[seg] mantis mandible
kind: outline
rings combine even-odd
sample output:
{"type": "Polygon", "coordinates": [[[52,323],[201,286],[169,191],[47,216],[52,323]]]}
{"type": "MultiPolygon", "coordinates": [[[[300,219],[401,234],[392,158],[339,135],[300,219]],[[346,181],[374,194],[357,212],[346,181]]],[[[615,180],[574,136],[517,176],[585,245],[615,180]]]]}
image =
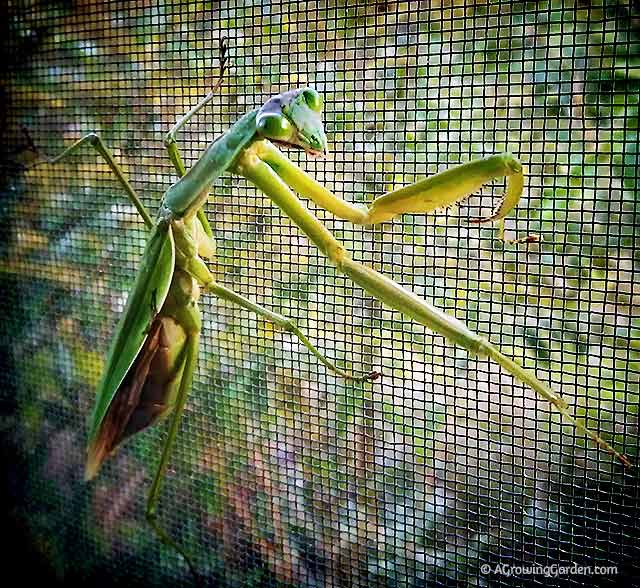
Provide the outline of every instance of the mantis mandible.
{"type": "MultiPolygon", "coordinates": [[[[225,172],[245,177],[272,200],[306,235],[337,269],[382,303],[409,317],[477,356],[488,356],[519,381],[525,383],[556,408],[570,424],[629,467],[629,460],[573,417],[567,403],[560,396],[489,342],[455,319],[377,271],[358,262],[296,195],[302,195],[336,216],[356,224],[369,225],[387,221],[404,213],[429,213],[461,201],[495,178],[507,178],[504,196],[491,215],[471,222],[500,222],[500,238],[504,240],[504,217],[517,205],[524,188],[524,168],[514,156],[504,153],[465,163],[376,198],[368,208],[354,205],[336,196],[291,162],[276,145],[301,149],[310,155],[323,156],[329,152],[321,116],[323,105],[321,95],[311,87],[291,90],[271,98],[261,107],[246,114],[223,135],[212,142],[197,162],[186,172],[175,137],[184,124],[209,101],[221,83],[224,70],[224,57],[219,79],[213,90],[181,119],[166,136],[165,144],[179,178],[164,194],[154,221],[100,137],[93,133],[83,137],[50,161],[56,162],[88,143],[105,159],[148,228],[149,236],[137,277],[112,342],[90,423],[86,480],[94,478],[104,461],[123,441],[172,414],[161,458],[147,499],[146,518],[160,539],[183,556],[195,577],[199,577],[190,558],[159,525],[156,512],[160,490],[196,366],[201,319],[197,303],[201,292],[212,294],[258,314],[296,336],[327,368],[344,377],[364,381],[378,378],[375,372],[357,377],[338,368],[317,349],[291,319],[266,309],[215,281],[205,262],[216,254],[213,234],[203,210],[212,183],[225,172]]],[[[534,241],[534,236],[511,242],[534,241]]]]}

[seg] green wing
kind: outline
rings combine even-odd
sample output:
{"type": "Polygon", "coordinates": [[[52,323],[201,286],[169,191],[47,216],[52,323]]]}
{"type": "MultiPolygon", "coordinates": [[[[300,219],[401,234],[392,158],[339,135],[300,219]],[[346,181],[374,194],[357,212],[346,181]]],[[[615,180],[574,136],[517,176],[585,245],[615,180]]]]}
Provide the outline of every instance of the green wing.
{"type": "Polygon", "coordinates": [[[157,225],[152,231],[146,246],[141,266],[116,331],[108,356],[105,370],[98,388],[96,402],[90,421],[89,443],[95,438],[102,422],[121,384],[135,360],[149,334],[149,328],[156,313],[160,311],[168,294],[175,267],[175,248],[173,235],[170,225],[157,225]]]}

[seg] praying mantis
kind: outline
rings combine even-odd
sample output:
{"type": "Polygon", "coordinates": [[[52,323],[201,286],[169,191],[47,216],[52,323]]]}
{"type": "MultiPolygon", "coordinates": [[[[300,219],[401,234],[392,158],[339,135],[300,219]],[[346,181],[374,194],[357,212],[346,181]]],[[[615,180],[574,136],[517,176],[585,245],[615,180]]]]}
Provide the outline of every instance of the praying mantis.
{"type": "MultiPolygon", "coordinates": [[[[318,91],[308,87],[287,91],[268,100],[263,106],[246,114],[211,145],[187,172],[180,155],[176,137],[181,128],[209,101],[223,80],[224,59],[219,80],[211,92],[176,123],[164,141],[179,179],[164,193],[155,219],[149,214],[106,145],[95,132],[82,137],[49,162],[55,163],[88,144],[104,158],[148,228],[149,236],[136,279],[110,347],[90,423],[85,479],[94,479],[105,460],[127,439],[171,415],[167,436],[147,500],[146,518],[159,539],[182,555],[196,578],[197,573],[189,555],[164,531],[157,518],[159,494],[197,363],[201,319],[198,302],[201,293],[209,293],[258,314],[298,338],[317,359],[339,376],[364,382],[376,380],[380,374],[374,372],[357,376],[338,367],[321,353],[291,319],[259,305],[215,281],[205,262],[216,255],[212,230],[203,211],[212,183],[225,172],[246,178],[287,215],[336,268],[377,300],[478,356],[488,356],[519,381],[533,389],[581,432],[629,467],[630,460],[573,417],[567,403],[547,385],[465,325],[372,268],[358,262],[296,195],[300,194],[337,217],[359,225],[375,225],[406,213],[429,213],[460,202],[494,179],[506,177],[505,195],[490,216],[471,220],[476,223],[499,222],[499,236],[504,241],[504,219],[518,203],[524,188],[524,166],[511,154],[503,153],[465,163],[376,198],[369,207],[356,206],[331,193],[284,155],[278,146],[298,148],[315,157],[328,154],[328,143],[321,117],[324,104],[318,91]]],[[[511,243],[537,240],[534,235],[511,243]]]]}

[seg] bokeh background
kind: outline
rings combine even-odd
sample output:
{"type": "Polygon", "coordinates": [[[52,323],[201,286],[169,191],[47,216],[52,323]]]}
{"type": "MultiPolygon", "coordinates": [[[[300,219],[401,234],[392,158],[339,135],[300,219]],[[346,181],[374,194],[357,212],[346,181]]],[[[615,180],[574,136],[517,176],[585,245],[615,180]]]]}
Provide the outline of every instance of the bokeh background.
{"type": "MultiPolygon", "coordinates": [[[[293,151],[290,156],[328,188],[358,203],[454,164],[502,151],[514,152],[528,168],[525,196],[507,225],[510,236],[539,233],[543,243],[508,247],[497,240],[495,228],[468,224],[466,218],[488,213],[503,189],[499,181],[461,206],[432,216],[409,215],[377,227],[360,228],[315,211],[361,261],[372,265],[454,315],[530,368],[562,394],[585,421],[636,462],[640,368],[640,306],[638,224],[640,57],[640,9],[629,2],[545,1],[153,2],[35,1],[7,3],[2,16],[2,149],[0,267],[2,444],[7,522],[16,555],[26,555],[54,583],[91,585],[194,585],[183,560],[158,542],[143,520],[144,504],[166,431],[161,425],[127,443],[88,486],[82,480],[87,421],[111,336],[136,272],[146,237],[144,227],[103,161],[89,148],[56,165],[34,164],[92,130],[102,135],[151,211],[175,177],[163,146],[164,133],[215,83],[219,39],[229,38],[231,68],[224,85],[210,105],[181,134],[179,144],[188,163],[244,113],[278,92],[309,84],[322,92],[332,155],[317,161],[293,151]]],[[[239,178],[226,176],[216,183],[207,210],[219,247],[211,269],[220,282],[297,321],[324,353],[354,371],[380,370],[381,382],[354,386],[328,373],[295,339],[233,305],[203,295],[204,328],[198,369],[159,506],[162,525],[192,554],[207,586],[612,586],[637,584],[640,573],[639,480],[635,470],[627,471],[562,423],[550,407],[487,360],[474,358],[400,315],[388,311],[340,276],[272,204],[239,178]],[[615,574],[511,575],[483,571],[486,564],[616,566],[615,574]]]]}

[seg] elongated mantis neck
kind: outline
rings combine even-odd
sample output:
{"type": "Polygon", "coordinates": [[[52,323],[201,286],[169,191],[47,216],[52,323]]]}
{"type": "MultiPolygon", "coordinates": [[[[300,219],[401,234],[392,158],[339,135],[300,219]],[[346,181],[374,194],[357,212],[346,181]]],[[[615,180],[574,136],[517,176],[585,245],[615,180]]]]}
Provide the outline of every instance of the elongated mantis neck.
{"type": "Polygon", "coordinates": [[[214,181],[231,166],[242,150],[246,148],[256,138],[256,128],[255,121],[258,110],[254,110],[244,116],[226,133],[211,143],[200,159],[188,170],[186,174],[168,189],[163,198],[163,203],[176,217],[183,217],[195,214],[204,204],[209,194],[209,188],[214,181]]]}

